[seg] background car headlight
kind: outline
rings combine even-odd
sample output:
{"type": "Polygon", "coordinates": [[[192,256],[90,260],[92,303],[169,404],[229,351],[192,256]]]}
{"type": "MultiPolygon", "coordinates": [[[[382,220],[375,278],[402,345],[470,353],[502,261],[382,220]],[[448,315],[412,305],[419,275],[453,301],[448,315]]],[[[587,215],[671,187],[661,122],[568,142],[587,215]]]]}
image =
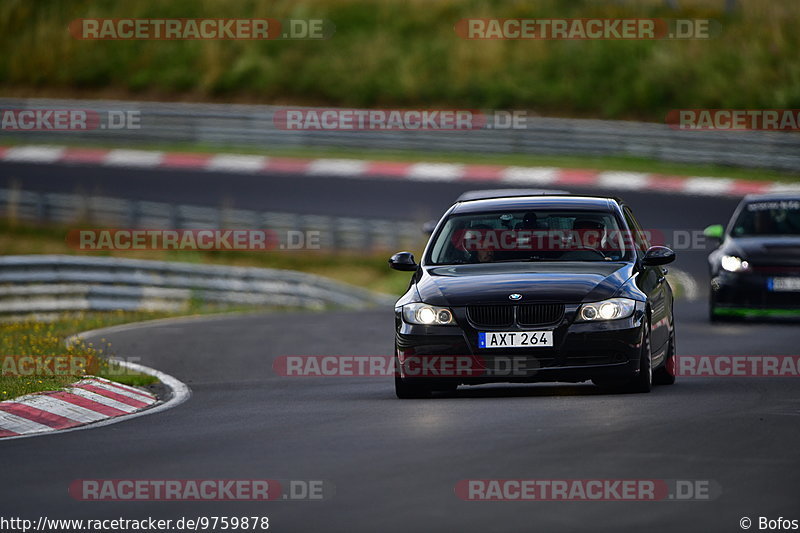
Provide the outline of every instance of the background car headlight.
{"type": "Polygon", "coordinates": [[[729,272],[738,272],[746,270],[749,268],[749,263],[736,256],[732,256],[724,255],[721,259],[721,265],[723,269],[729,272]]]}
{"type": "Polygon", "coordinates": [[[456,325],[452,311],[447,308],[433,306],[422,303],[411,303],[403,306],[402,311],[404,320],[408,323],[422,325],[456,325]]]}
{"type": "Polygon", "coordinates": [[[635,309],[636,301],[631,299],[623,298],[614,298],[602,301],[584,304],[579,307],[577,321],[580,322],[595,321],[614,320],[629,317],[635,309]]]}

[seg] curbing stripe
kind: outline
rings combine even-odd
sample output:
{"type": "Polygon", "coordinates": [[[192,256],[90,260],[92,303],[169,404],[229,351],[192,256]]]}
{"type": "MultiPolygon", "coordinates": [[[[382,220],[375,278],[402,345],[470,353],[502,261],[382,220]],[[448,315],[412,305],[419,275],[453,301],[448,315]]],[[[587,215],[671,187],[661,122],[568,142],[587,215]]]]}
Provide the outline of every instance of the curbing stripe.
{"type": "Polygon", "coordinates": [[[153,395],[143,390],[139,389],[120,383],[114,382],[104,378],[96,377],[93,379],[97,382],[105,384],[111,387],[115,391],[118,389],[127,393],[135,398],[150,400],[155,398],[153,395]]]}
{"type": "Polygon", "coordinates": [[[63,429],[73,427],[80,424],[80,422],[40,408],[32,406],[26,403],[8,402],[4,402],[0,404],[0,411],[14,415],[46,426],[53,429],[63,429]]]}
{"type": "Polygon", "coordinates": [[[637,172],[626,172],[609,171],[599,173],[598,178],[599,186],[617,189],[634,190],[639,190],[647,188],[649,181],[649,174],[637,172]]]}
{"type": "Polygon", "coordinates": [[[91,390],[86,389],[80,386],[76,386],[67,390],[72,394],[76,395],[108,407],[111,407],[125,413],[131,413],[137,410],[137,408],[131,405],[116,400],[91,390]]]}
{"type": "Polygon", "coordinates": [[[692,195],[717,195],[740,196],[753,193],[788,191],[800,191],[800,184],[779,182],[736,180],[726,178],[665,176],[656,174],[624,171],[603,171],[587,169],[561,169],[549,167],[529,167],[427,162],[398,162],[351,159],[330,159],[282,158],[240,154],[190,153],[119,149],[70,148],[42,145],[22,145],[18,146],[0,146],[0,161],[79,164],[113,166],[176,168],[247,173],[282,172],[300,175],[373,178],[390,177],[420,181],[480,181],[542,186],[551,185],[606,188],[624,190],[645,190],[692,195]]]}
{"type": "Polygon", "coordinates": [[[25,404],[83,423],[90,423],[107,418],[107,416],[94,410],[76,405],[63,400],[57,397],[53,394],[40,394],[33,395],[25,400],[25,404]]]}
{"type": "Polygon", "coordinates": [[[557,181],[558,177],[558,169],[551,167],[507,167],[501,174],[501,180],[506,183],[521,184],[527,185],[531,184],[536,185],[550,185],[557,181]]]}
{"type": "Polygon", "coordinates": [[[53,429],[46,425],[3,411],[5,412],[0,412],[0,426],[5,430],[13,432],[19,435],[49,431],[53,429]]]}
{"type": "Polygon", "coordinates": [[[138,167],[154,167],[160,164],[164,156],[163,152],[152,151],[120,149],[110,150],[104,161],[104,165],[138,167]]]}
{"type": "Polygon", "coordinates": [[[406,176],[409,179],[423,181],[458,181],[464,174],[464,165],[445,163],[415,163],[410,168],[406,176]]]}
{"type": "Polygon", "coordinates": [[[101,414],[107,417],[113,417],[125,415],[127,412],[123,410],[117,409],[70,392],[57,392],[50,395],[60,400],[101,414]]]}
{"type": "Polygon", "coordinates": [[[262,156],[241,155],[233,154],[219,154],[211,157],[204,167],[208,170],[216,170],[234,172],[243,172],[247,173],[260,171],[266,166],[268,159],[262,156]]]}
{"type": "Polygon", "coordinates": [[[8,161],[23,162],[46,163],[51,163],[56,162],[62,159],[66,149],[61,147],[43,146],[34,146],[20,146],[8,148],[3,155],[3,159],[8,161]]]}
{"type": "Polygon", "coordinates": [[[101,383],[94,383],[90,384],[80,384],[75,387],[90,391],[95,393],[136,408],[143,408],[156,401],[154,398],[148,401],[142,398],[135,398],[130,395],[115,391],[106,385],[101,383]]]}
{"type": "Polygon", "coordinates": [[[368,162],[362,160],[344,159],[316,159],[309,164],[306,172],[311,175],[329,175],[351,177],[356,177],[362,175],[367,168],[368,162]]]}

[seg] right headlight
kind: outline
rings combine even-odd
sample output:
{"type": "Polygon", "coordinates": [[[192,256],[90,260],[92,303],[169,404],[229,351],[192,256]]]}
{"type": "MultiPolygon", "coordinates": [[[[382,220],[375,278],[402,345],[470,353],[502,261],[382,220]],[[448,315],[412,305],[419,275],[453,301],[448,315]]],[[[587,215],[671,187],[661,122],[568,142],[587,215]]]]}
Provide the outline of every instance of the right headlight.
{"type": "Polygon", "coordinates": [[[725,271],[732,272],[738,272],[748,270],[749,266],[748,262],[736,256],[723,255],[721,259],[721,266],[725,271]]]}
{"type": "Polygon", "coordinates": [[[432,306],[424,303],[413,303],[402,306],[403,319],[408,323],[422,325],[455,325],[456,323],[452,311],[448,308],[432,306]]]}
{"type": "Polygon", "coordinates": [[[577,322],[602,321],[626,318],[632,315],[635,309],[636,301],[628,298],[613,298],[597,302],[582,304],[578,310],[577,322]]]}

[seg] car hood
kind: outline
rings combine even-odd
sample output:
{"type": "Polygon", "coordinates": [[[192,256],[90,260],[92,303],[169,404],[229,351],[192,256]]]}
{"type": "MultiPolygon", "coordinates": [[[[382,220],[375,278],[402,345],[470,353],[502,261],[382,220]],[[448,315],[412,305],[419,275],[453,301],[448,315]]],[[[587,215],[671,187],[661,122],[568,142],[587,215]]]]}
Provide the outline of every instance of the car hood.
{"type": "Polygon", "coordinates": [[[722,253],[741,257],[754,265],[784,265],[791,266],[800,265],[800,237],[786,236],[769,236],[765,237],[746,237],[729,239],[723,247],[722,253]]]}
{"type": "Polygon", "coordinates": [[[633,267],[628,263],[578,262],[561,262],[557,263],[501,263],[477,265],[454,265],[424,268],[416,287],[422,301],[434,305],[459,306],[470,304],[498,304],[510,302],[509,294],[521,294],[520,303],[547,302],[577,303],[602,300],[614,296],[632,275],[633,267]]]}

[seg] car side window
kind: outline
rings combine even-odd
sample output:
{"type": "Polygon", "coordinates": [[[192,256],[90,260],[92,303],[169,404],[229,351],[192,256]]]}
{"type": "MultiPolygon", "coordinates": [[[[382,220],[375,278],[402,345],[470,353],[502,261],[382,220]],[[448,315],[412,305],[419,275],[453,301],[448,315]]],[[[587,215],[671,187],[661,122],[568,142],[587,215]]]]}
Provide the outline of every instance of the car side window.
{"type": "Polygon", "coordinates": [[[633,233],[633,239],[635,243],[637,255],[643,256],[649,247],[650,249],[650,243],[645,232],[642,229],[640,225],[629,208],[626,205],[623,209],[623,214],[629,228],[633,233]]]}

